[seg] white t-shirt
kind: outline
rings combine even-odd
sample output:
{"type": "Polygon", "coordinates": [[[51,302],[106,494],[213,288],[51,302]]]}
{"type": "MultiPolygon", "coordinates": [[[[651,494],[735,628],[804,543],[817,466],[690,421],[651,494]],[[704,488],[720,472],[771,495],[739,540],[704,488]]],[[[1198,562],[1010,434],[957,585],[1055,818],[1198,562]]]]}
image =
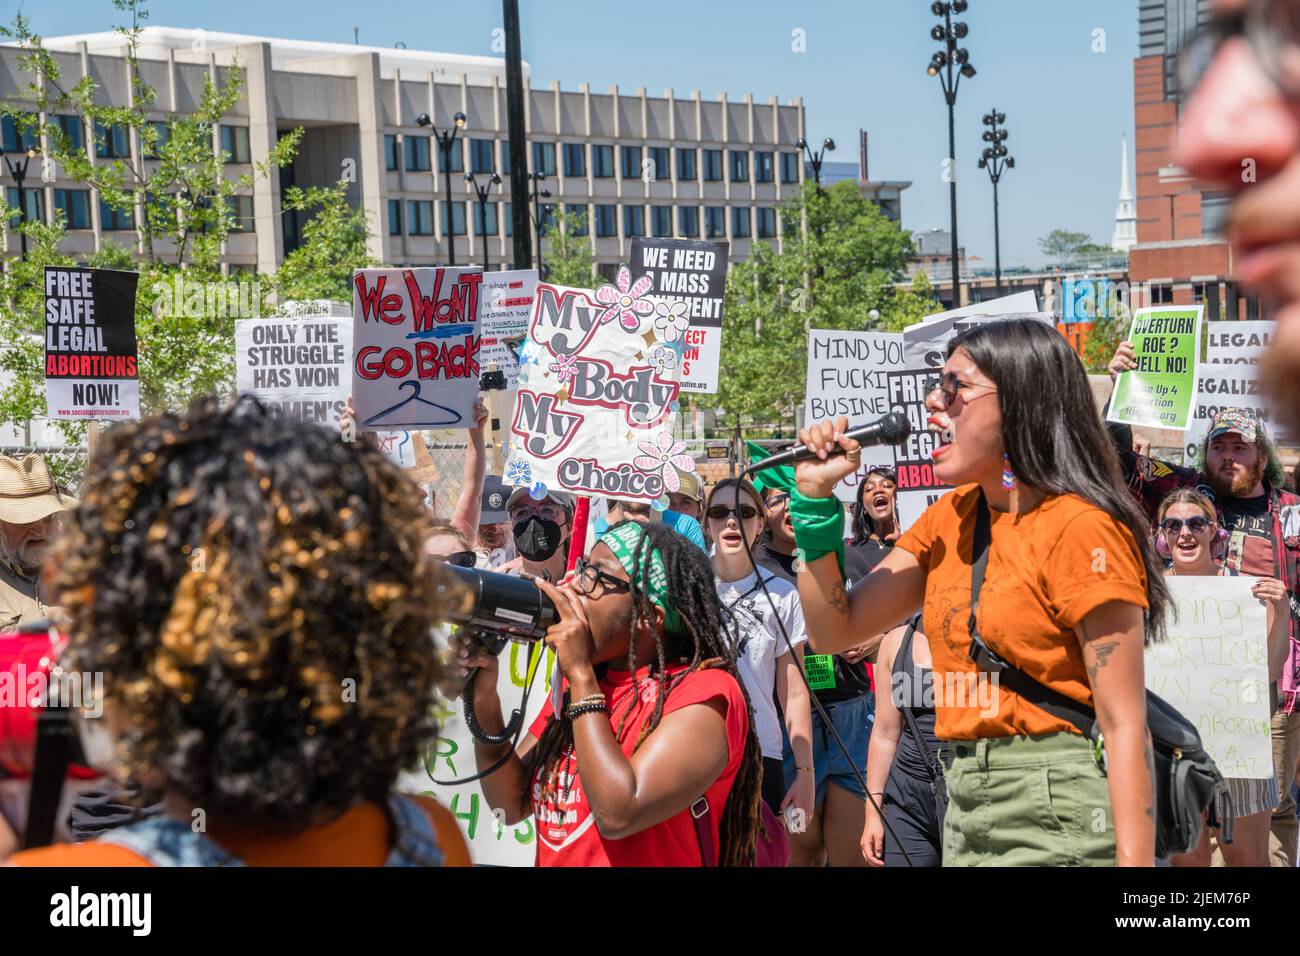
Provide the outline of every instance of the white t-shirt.
{"type": "Polygon", "coordinates": [[[792,645],[798,646],[808,640],[796,585],[762,569],[763,579],[773,600],[769,602],[753,573],[733,582],[716,581],[717,592],[722,603],[733,615],[740,644],[737,649],[738,669],[755,711],[755,727],[763,756],[778,759],[783,757],[783,737],[774,696],[777,659],[790,652],[777,621],[778,614],[792,645]],[[771,610],[774,603],[777,610],[776,616],[771,610]]]}

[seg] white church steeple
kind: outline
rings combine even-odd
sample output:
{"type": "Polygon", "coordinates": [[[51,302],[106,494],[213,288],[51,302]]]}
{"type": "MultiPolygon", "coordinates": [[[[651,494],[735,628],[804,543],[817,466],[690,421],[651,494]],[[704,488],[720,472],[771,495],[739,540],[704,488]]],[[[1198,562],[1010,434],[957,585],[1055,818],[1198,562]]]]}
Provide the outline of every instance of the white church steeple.
{"type": "Polygon", "coordinates": [[[1137,242],[1134,197],[1130,186],[1127,137],[1125,132],[1122,143],[1121,170],[1121,185],[1117,204],[1112,242],[1112,248],[1126,253],[1137,242]]]}

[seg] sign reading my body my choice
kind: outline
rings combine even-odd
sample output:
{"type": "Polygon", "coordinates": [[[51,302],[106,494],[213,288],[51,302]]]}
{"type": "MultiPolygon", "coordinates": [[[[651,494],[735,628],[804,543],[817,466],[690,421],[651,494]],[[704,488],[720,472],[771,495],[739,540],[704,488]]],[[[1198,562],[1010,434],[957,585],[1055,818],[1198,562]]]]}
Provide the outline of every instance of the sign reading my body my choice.
{"type": "Polygon", "coordinates": [[[46,266],[45,273],[45,371],[48,414],[51,418],[134,420],[140,418],[136,338],[134,326],[138,272],[46,266]]]}
{"type": "Polygon", "coordinates": [[[1127,339],[1134,345],[1137,367],[1118,376],[1108,415],[1108,421],[1139,426],[1184,430],[1189,427],[1196,395],[1199,345],[1203,306],[1170,306],[1136,309],[1127,339]]]}

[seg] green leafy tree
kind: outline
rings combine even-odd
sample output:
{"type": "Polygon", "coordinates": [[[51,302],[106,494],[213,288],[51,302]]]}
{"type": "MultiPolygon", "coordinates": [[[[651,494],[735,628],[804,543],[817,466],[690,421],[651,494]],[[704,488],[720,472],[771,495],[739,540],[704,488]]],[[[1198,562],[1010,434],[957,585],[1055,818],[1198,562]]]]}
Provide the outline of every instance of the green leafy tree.
{"type": "Polygon", "coordinates": [[[1039,240],[1040,248],[1044,254],[1057,260],[1058,265],[1063,265],[1070,258],[1078,254],[1083,249],[1092,243],[1089,234],[1061,229],[1054,229],[1046,236],[1039,240]]]}
{"type": "Polygon", "coordinates": [[[593,288],[602,281],[598,278],[585,218],[557,209],[550,225],[543,233],[547,246],[543,260],[546,281],[553,284],[586,289],[593,288]]]}
{"type": "Polygon", "coordinates": [[[348,302],[352,299],[352,276],[355,269],[376,267],[383,264],[368,254],[367,244],[371,231],[364,209],[351,207],[346,199],[347,182],[343,179],[332,187],[288,188],[282,198],[282,208],[287,212],[301,212],[311,216],[302,229],[302,244],[287,255],[268,285],[267,294],[273,293],[278,301],[327,299],[348,302]]]}

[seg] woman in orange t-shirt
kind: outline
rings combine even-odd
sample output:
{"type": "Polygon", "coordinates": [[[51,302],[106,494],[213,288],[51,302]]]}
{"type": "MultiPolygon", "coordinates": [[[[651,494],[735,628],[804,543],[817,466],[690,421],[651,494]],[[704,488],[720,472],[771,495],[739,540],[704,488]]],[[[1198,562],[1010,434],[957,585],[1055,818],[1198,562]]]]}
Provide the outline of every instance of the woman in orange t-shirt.
{"type": "Polygon", "coordinates": [[[840,519],[831,495],[835,482],[858,468],[859,445],[845,436],[847,421],[817,423],[801,431],[800,440],[819,455],[795,467],[800,495],[791,501],[796,533],[807,558],[797,578],[811,641],[819,652],[834,654],[923,610],[933,659],[937,736],[948,741],[945,770],[949,800],[943,831],[944,865],[1153,865],[1154,849],[1152,757],[1146,723],[1143,660],[1144,634],[1161,629],[1168,595],[1141,516],[1121,482],[1114,454],[1078,358],[1051,325],[1019,318],[981,324],[951,340],[937,387],[928,395],[929,423],[940,439],[931,456],[937,481],[956,487],[925,511],[870,576],[845,595],[828,536],[840,519]],[[1097,765],[1091,744],[1071,723],[1044,710],[979,671],[971,656],[970,611],[976,518],[984,501],[990,513],[987,567],[978,602],[978,632],[990,649],[1034,679],[1097,715],[1109,771],[1097,765]],[[838,445],[847,455],[828,457],[838,445]]]}
{"type": "Polygon", "coordinates": [[[116,742],[116,762],[90,753],[97,764],[162,796],[162,813],[107,832],[93,842],[20,851],[8,861],[22,866],[267,865],[468,865],[468,854],[453,818],[432,800],[392,793],[401,769],[414,766],[436,734],[430,706],[441,672],[430,636],[441,606],[439,564],[424,551],[434,527],[417,488],[370,442],[343,442],[331,430],[282,419],[246,398],[228,409],[206,400],[182,415],[167,413],[109,431],[88,468],[80,507],[72,512],[56,585],[68,616],[69,645],[60,662],[67,672],[104,674],[103,723],[116,742]]]}

